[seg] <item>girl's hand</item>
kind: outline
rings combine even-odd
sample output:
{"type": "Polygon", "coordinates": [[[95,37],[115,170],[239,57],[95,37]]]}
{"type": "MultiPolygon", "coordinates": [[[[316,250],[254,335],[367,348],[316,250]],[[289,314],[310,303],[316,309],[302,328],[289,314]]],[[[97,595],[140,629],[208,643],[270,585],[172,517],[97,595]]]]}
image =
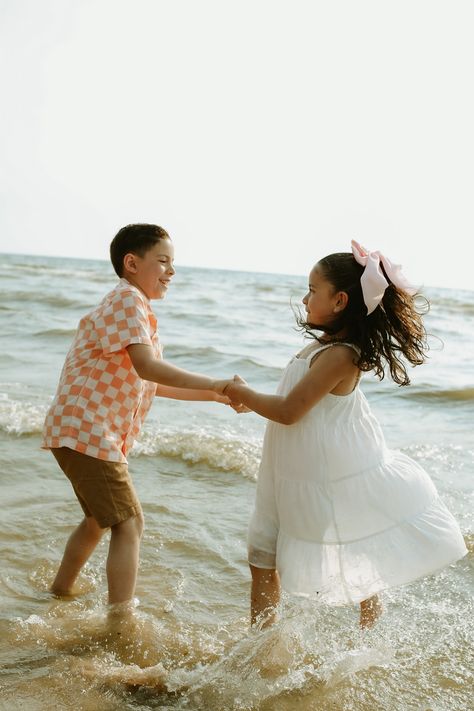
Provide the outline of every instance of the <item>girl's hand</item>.
{"type": "Polygon", "coordinates": [[[226,395],[230,397],[230,399],[235,402],[239,401],[240,403],[239,396],[239,386],[243,385],[246,386],[247,382],[242,378],[238,375],[234,375],[234,379],[229,381],[225,387],[224,391],[226,395]]]}
{"type": "Polygon", "coordinates": [[[231,399],[231,407],[239,414],[250,412],[252,410],[239,401],[237,385],[247,385],[246,381],[238,375],[234,375],[234,380],[230,382],[226,388],[226,391],[231,399]],[[232,394],[231,390],[234,390],[234,397],[232,394]]]}
{"type": "Polygon", "coordinates": [[[217,380],[213,382],[213,389],[215,393],[215,401],[232,407],[238,414],[251,411],[239,402],[231,399],[227,393],[228,388],[232,383],[237,382],[245,385],[245,381],[237,375],[235,375],[233,380],[217,380]]]}

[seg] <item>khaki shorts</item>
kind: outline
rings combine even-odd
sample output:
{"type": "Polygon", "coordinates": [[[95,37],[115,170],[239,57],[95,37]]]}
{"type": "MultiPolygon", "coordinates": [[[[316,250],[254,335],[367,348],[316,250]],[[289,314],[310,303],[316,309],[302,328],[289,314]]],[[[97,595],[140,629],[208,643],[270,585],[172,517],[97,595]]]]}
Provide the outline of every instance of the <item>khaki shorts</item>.
{"type": "Polygon", "coordinates": [[[50,449],[60,467],[71,483],[86,517],[93,517],[101,528],[107,528],[113,526],[134,516],[142,515],[142,509],[129,474],[127,464],[106,461],[86,455],[66,447],[50,449]]]}

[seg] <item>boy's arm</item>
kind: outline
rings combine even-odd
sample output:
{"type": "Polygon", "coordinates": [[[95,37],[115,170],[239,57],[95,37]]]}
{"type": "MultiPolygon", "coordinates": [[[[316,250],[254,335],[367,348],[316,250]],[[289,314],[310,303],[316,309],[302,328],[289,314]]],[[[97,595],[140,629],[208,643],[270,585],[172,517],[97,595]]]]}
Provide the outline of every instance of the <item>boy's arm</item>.
{"type": "Polygon", "coordinates": [[[222,394],[224,388],[228,381],[220,380],[214,380],[207,376],[195,373],[182,369],[156,357],[151,346],[144,344],[132,344],[127,347],[128,354],[137,373],[142,379],[155,382],[161,385],[170,386],[175,388],[197,390],[212,391],[222,394]]]}
{"type": "Polygon", "coordinates": [[[186,388],[180,388],[159,384],[156,385],[156,396],[170,398],[178,400],[195,401],[215,401],[224,404],[230,404],[229,398],[211,390],[202,390],[186,388]]]}

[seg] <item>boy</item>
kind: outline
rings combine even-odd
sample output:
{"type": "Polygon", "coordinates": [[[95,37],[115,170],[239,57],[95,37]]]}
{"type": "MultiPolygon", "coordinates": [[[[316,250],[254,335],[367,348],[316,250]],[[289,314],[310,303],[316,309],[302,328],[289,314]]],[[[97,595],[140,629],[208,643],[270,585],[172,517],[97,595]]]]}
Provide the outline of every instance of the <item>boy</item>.
{"type": "Polygon", "coordinates": [[[180,399],[229,401],[220,394],[227,383],[181,369],[162,360],[156,321],[149,302],[164,297],[175,271],[173,245],[167,232],[159,226],[148,224],[133,224],[122,228],[113,239],[110,248],[111,261],[120,281],[94,310],[81,319],[74,341],[65,360],[56,394],[45,420],[42,448],[51,449],[59,465],[70,481],[84,513],[84,518],[68,540],[60,567],[51,588],[55,595],[69,595],[80,571],[107,529],[112,529],[107,561],[108,599],[110,604],[122,603],[133,599],[138,569],[139,548],[143,527],[143,513],[129,474],[126,456],[156,395],[180,399]]]}

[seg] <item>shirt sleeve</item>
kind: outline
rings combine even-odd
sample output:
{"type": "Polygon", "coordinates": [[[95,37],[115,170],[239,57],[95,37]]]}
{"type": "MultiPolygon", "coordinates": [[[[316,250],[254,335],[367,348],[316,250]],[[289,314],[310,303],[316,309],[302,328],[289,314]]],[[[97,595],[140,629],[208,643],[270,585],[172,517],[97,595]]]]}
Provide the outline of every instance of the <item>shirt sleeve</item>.
{"type": "Polygon", "coordinates": [[[110,354],[122,350],[132,344],[140,344],[153,345],[149,318],[146,306],[138,294],[131,291],[117,293],[114,297],[96,317],[94,323],[100,345],[105,354],[110,354]]]}

